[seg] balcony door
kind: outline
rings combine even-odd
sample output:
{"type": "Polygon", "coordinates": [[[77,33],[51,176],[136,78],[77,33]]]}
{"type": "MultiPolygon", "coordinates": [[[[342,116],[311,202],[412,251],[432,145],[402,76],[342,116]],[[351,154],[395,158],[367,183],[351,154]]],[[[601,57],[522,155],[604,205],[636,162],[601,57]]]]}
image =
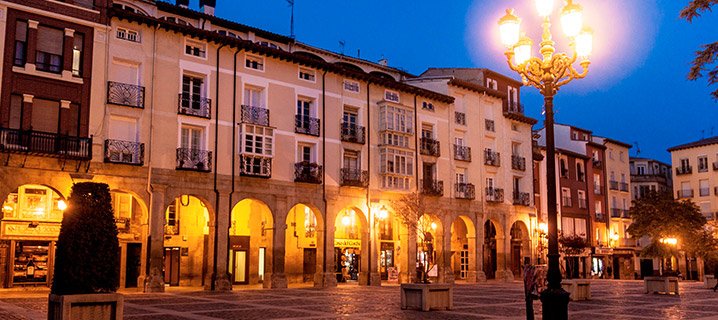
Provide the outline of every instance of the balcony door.
{"type": "Polygon", "coordinates": [[[244,105],[252,107],[261,108],[265,107],[263,101],[263,90],[259,88],[249,87],[244,88],[244,105]]]}
{"type": "Polygon", "coordinates": [[[306,130],[310,129],[311,107],[311,101],[305,100],[299,99],[301,100],[297,100],[297,110],[296,114],[298,117],[297,126],[306,130]]]}
{"type": "Polygon", "coordinates": [[[351,128],[352,128],[358,124],[358,115],[356,111],[357,110],[353,110],[345,109],[343,113],[343,122],[347,124],[351,128]]]}
{"type": "Polygon", "coordinates": [[[422,166],[422,170],[424,182],[425,187],[426,186],[430,186],[431,184],[435,179],[436,169],[436,165],[435,163],[431,163],[423,162],[422,166]]]}
{"type": "Polygon", "coordinates": [[[201,99],[202,95],[203,79],[201,78],[184,75],[182,79],[182,108],[190,108],[199,111],[201,108],[201,99]]]}
{"type": "Polygon", "coordinates": [[[360,170],[359,154],[357,151],[351,150],[345,150],[344,152],[343,163],[343,168],[353,173],[358,172],[359,168],[360,170]]]}
{"type": "Polygon", "coordinates": [[[203,150],[203,145],[202,136],[203,132],[202,128],[187,126],[183,126],[181,130],[181,148],[193,150],[203,150]]]}
{"type": "Polygon", "coordinates": [[[112,161],[132,163],[135,163],[135,160],[139,161],[139,159],[135,159],[135,157],[139,156],[139,148],[136,144],[137,140],[137,123],[136,119],[124,117],[111,116],[109,124],[109,132],[108,136],[110,140],[120,141],[118,143],[108,143],[108,155],[112,161]]]}

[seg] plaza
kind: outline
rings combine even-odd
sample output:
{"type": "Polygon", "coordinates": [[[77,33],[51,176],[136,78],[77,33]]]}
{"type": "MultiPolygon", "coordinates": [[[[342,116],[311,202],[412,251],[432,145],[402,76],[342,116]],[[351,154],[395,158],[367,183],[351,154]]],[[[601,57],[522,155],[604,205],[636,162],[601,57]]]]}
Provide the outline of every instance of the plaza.
{"type": "MultiPolygon", "coordinates": [[[[345,285],[327,289],[297,288],[267,290],[251,289],[217,293],[187,288],[168,290],[164,293],[146,294],[125,292],[124,318],[133,320],[200,319],[330,319],[342,318],[363,319],[525,319],[525,306],[522,283],[517,281],[507,283],[494,281],[479,284],[455,284],[453,310],[424,312],[400,309],[399,286],[367,287],[363,286],[345,285]]],[[[594,280],[592,284],[592,300],[569,303],[569,319],[613,319],[617,320],[648,319],[718,319],[718,294],[706,288],[700,282],[680,282],[681,294],[676,296],[645,294],[642,281],[594,280]]],[[[14,291],[0,291],[0,319],[25,320],[35,320],[46,319],[47,291],[14,291]]],[[[534,304],[536,317],[540,319],[541,305],[538,300],[534,304]]]]}

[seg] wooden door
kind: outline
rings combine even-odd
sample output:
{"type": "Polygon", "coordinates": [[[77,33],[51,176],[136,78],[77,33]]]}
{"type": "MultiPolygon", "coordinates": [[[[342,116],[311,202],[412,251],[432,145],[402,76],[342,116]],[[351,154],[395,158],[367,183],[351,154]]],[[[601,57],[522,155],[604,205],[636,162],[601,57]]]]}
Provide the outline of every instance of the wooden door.
{"type": "Polygon", "coordinates": [[[316,248],[304,248],[303,269],[303,282],[313,281],[316,270],[316,248]]]}

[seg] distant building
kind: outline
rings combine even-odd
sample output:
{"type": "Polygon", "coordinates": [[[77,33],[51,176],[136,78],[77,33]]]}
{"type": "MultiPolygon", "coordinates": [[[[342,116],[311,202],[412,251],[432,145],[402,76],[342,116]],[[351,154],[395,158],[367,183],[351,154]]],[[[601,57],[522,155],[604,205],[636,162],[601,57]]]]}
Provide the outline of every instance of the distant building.
{"type": "Polygon", "coordinates": [[[673,185],[672,181],[671,166],[660,161],[652,159],[636,157],[630,157],[630,162],[632,201],[639,199],[650,191],[661,192],[672,192],[673,185]]]}

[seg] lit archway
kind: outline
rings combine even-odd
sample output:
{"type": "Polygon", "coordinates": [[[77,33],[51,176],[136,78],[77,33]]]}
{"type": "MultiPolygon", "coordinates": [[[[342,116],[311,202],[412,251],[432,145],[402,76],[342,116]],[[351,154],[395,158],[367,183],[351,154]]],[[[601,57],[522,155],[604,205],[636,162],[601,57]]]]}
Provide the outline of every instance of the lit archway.
{"type": "Polygon", "coordinates": [[[173,200],[168,206],[165,213],[164,266],[163,264],[164,283],[173,286],[202,286],[206,277],[210,260],[208,249],[210,245],[209,231],[210,216],[206,202],[192,195],[182,195],[173,200]]]}
{"type": "Polygon", "coordinates": [[[323,250],[321,248],[324,226],[322,218],[318,210],[312,208],[304,204],[297,204],[288,212],[286,223],[287,227],[285,237],[285,265],[284,270],[287,278],[287,282],[291,284],[304,283],[313,283],[315,278],[315,274],[322,271],[323,250]]]}
{"type": "Polygon", "coordinates": [[[244,199],[235,205],[232,211],[232,218],[230,228],[230,241],[229,264],[233,284],[254,284],[265,283],[267,273],[271,273],[272,267],[272,260],[274,220],[271,210],[264,202],[254,199],[244,199]]]}
{"type": "Polygon", "coordinates": [[[496,242],[497,230],[495,224],[491,220],[487,220],[484,225],[484,254],[483,261],[484,271],[487,279],[496,279],[497,263],[497,240],[496,242]]]}
{"type": "Polygon", "coordinates": [[[366,283],[369,270],[368,269],[368,236],[367,221],[362,211],[357,208],[352,207],[341,210],[335,219],[334,246],[334,265],[338,284],[347,283],[366,283]]]}
{"type": "Polygon", "coordinates": [[[522,221],[516,221],[512,226],[510,231],[511,239],[510,258],[511,256],[511,270],[514,276],[518,278],[522,277],[521,271],[524,264],[530,263],[531,257],[531,252],[530,239],[527,227],[522,221]]]}
{"type": "Polygon", "coordinates": [[[451,261],[452,270],[454,271],[455,279],[476,281],[476,233],[475,228],[469,217],[461,216],[455,219],[452,224],[451,247],[451,252],[452,256],[451,261]]]}
{"type": "Polygon", "coordinates": [[[113,211],[118,232],[118,237],[120,244],[120,288],[135,288],[141,285],[139,279],[145,266],[147,253],[146,242],[148,231],[148,212],[145,203],[138,197],[128,192],[117,190],[111,190],[113,211]]]}
{"type": "Polygon", "coordinates": [[[442,234],[442,225],[440,219],[434,215],[424,214],[419,218],[417,226],[417,255],[416,260],[419,270],[423,270],[428,273],[428,278],[438,278],[439,274],[439,264],[442,258],[443,251],[441,238],[442,234]]]}

